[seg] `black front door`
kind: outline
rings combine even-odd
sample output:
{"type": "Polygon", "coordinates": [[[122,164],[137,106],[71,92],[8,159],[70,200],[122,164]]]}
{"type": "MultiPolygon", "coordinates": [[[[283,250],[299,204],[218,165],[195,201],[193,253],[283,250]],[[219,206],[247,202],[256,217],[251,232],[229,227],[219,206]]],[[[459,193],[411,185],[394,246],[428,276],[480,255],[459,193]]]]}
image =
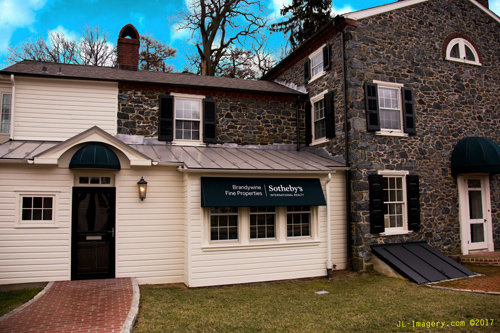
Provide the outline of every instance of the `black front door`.
{"type": "Polygon", "coordinates": [[[72,280],[82,279],[115,278],[115,200],[116,196],[115,188],[79,187],[73,187],[72,230],[72,280]]]}

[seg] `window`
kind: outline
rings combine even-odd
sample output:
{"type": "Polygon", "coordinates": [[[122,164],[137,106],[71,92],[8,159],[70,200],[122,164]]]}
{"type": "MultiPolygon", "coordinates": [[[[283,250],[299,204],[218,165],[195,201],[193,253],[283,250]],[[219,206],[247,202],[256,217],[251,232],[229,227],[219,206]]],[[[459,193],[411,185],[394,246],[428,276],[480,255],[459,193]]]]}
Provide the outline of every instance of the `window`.
{"type": "Polygon", "coordinates": [[[56,227],[56,211],[57,195],[50,193],[17,193],[17,203],[16,207],[17,215],[16,227],[56,227]]]}
{"type": "Polygon", "coordinates": [[[420,223],[419,182],[419,177],[416,175],[411,175],[406,171],[381,170],[378,174],[369,176],[370,201],[370,225],[372,233],[400,234],[418,230],[420,223]]]}
{"type": "Polygon", "coordinates": [[[211,241],[238,240],[238,208],[229,207],[227,208],[211,208],[210,215],[210,237],[211,241]]]}
{"type": "Polygon", "coordinates": [[[308,104],[310,110],[306,108],[306,122],[308,122],[306,125],[309,130],[309,127],[311,132],[306,133],[306,137],[310,133],[311,138],[307,143],[317,144],[322,143],[329,139],[333,138],[335,135],[335,126],[333,104],[333,92],[325,91],[313,97],[308,104]]]}
{"type": "Polygon", "coordinates": [[[200,131],[201,109],[201,100],[195,99],[175,98],[175,140],[187,140],[200,141],[200,131]]]}
{"type": "Polygon", "coordinates": [[[158,141],[170,141],[176,144],[186,144],[197,145],[203,143],[217,143],[217,132],[216,128],[217,122],[216,111],[216,103],[214,100],[204,99],[203,96],[179,94],[163,95],[159,97],[158,141]]]}
{"type": "Polygon", "coordinates": [[[378,87],[379,99],[380,124],[381,130],[391,130],[400,131],[402,130],[401,123],[401,105],[399,95],[400,97],[400,90],[396,88],[392,88],[380,86],[378,87]]]}
{"type": "Polygon", "coordinates": [[[304,65],[304,79],[306,83],[313,81],[320,77],[327,71],[331,69],[331,44],[326,44],[318,49],[314,52],[305,60],[304,65]]]}
{"type": "Polygon", "coordinates": [[[390,177],[383,177],[384,203],[384,212],[385,230],[404,230],[405,214],[404,215],[405,208],[404,191],[405,193],[404,182],[404,176],[392,176],[390,177]]]}
{"type": "Polygon", "coordinates": [[[275,229],[276,212],[274,207],[250,207],[250,239],[275,239],[275,229]]]}
{"type": "Polygon", "coordinates": [[[463,38],[453,38],[448,44],[446,50],[446,55],[445,59],[451,61],[456,61],[474,65],[481,65],[478,53],[472,43],[467,40],[463,38]]]}
{"type": "Polygon", "coordinates": [[[11,95],[9,94],[0,94],[1,99],[0,102],[1,109],[0,124],[0,134],[8,134],[10,133],[11,111],[11,95]]]}
{"type": "Polygon", "coordinates": [[[365,82],[365,94],[366,110],[367,130],[375,132],[378,135],[401,136],[406,136],[409,134],[416,134],[414,102],[412,89],[404,86],[403,84],[378,81],[365,82]]]}
{"type": "Polygon", "coordinates": [[[304,206],[296,206],[292,207],[287,207],[287,237],[309,237],[311,234],[311,214],[310,207],[304,206]]]}
{"type": "Polygon", "coordinates": [[[238,246],[273,246],[284,243],[311,242],[318,242],[317,220],[318,216],[318,208],[307,206],[293,206],[289,207],[214,207],[205,209],[206,226],[205,241],[205,246],[209,247],[215,245],[215,247],[238,246]]]}

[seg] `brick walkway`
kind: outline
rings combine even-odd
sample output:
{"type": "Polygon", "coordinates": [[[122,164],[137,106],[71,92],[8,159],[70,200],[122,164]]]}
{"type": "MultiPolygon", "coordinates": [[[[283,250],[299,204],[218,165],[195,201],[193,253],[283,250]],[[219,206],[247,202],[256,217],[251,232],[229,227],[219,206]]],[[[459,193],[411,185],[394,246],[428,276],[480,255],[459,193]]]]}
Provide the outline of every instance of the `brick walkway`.
{"type": "Polygon", "coordinates": [[[0,318],[0,332],[83,332],[122,332],[124,326],[132,326],[129,319],[129,315],[134,304],[134,299],[138,299],[138,295],[134,295],[135,290],[133,281],[127,277],[122,279],[91,280],[81,281],[62,281],[51,284],[40,297],[19,310],[0,318]]]}
{"type": "Polygon", "coordinates": [[[480,276],[452,281],[448,281],[436,284],[433,284],[433,286],[472,291],[479,292],[500,293],[500,269],[499,265],[500,259],[500,252],[487,252],[485,253],[480,253],[468,255],[461,258],[461,262],[464,264],[469,264],[491,266],[496,266],[495,269],[488,270],[488,273],[480,276]]]}

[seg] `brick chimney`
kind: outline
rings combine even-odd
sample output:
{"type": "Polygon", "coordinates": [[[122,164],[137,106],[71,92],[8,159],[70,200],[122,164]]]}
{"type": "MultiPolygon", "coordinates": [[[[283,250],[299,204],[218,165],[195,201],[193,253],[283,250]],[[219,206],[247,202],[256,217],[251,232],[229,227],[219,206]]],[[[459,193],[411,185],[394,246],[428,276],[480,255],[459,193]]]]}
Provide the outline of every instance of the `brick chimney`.
{"type": "Polygon", "coordinates": [[[489,0],[477,0],[477,2],[478,2],[484,6],[485,8],[489,8],[489,0]]]}
{"type": "Polygon", "coordinates": [[[131,24],[127,24],[120,31],[118,40],[117,45],[117,65],[119,69],[138,71],[139,56],[140,40],[140,36],[135,27],[131,24]]]}

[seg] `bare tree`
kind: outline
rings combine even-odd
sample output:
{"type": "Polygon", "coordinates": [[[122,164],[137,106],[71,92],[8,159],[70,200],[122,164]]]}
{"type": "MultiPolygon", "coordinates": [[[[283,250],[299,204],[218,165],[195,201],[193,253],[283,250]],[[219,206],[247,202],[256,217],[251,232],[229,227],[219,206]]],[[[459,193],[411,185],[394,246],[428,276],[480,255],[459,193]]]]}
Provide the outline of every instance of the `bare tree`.
{"type": "Polygon", "coordinates": [[[139,55],[139,68],[142,70],[154,71],[169,72],[169,73],[173,72],[173,67],[169,65],[166,65],[165,61],[170,58],[174,57],[177,51],[176,49],[155,39],[152,35],[145,34],[140,36],[141,44],[139,55]]]}
{"type": "Polygon", "coordinates": [[[116,60],[116,51],[112,44],[108,41],[108,33],[98,27],[99,26],[93,28],[86,26],[82,33],[82,38],[79,44],[80,55],[81,63],[85,65],[100,66],[111,66],[115,64],[116,60]]]}
{"type": "Polygon", "coordinates": [[[77,42],[73,40],[66,38],[63,33],[57,32],[49,32],[50,46],[46,50],[48,58],[48,61],[59,63],[69,63],[78,64],[78,60],[79,48],[77,42]]]}
{"type": "Polygon", "coordinates": [[[46,41],[42,37],[38,37],[36,40],[31,39],[28,41],[23,42],[19,45],[12,47],[11,45],[8,49],[9,53],[6,57],[7,61],[12,64],[24,60],[49,61],[48,51],[47,53],[48,47],[46,41]]]}
{"type": "Polygon", "coordinates": [[[191,0],[188,4],[188,11],[182,14],[182,19],[179,29],[190,29],[193,33],[197,35],[196,46],[199,57],[200,71],[202,75],[215,76],[217,66],[226,53],[229,48],[239,45],[248,40],[259,40],[259,35],[267,25],[267,19],[264,13],[265,7],[262,5],[260,0],[191,0]]]}

